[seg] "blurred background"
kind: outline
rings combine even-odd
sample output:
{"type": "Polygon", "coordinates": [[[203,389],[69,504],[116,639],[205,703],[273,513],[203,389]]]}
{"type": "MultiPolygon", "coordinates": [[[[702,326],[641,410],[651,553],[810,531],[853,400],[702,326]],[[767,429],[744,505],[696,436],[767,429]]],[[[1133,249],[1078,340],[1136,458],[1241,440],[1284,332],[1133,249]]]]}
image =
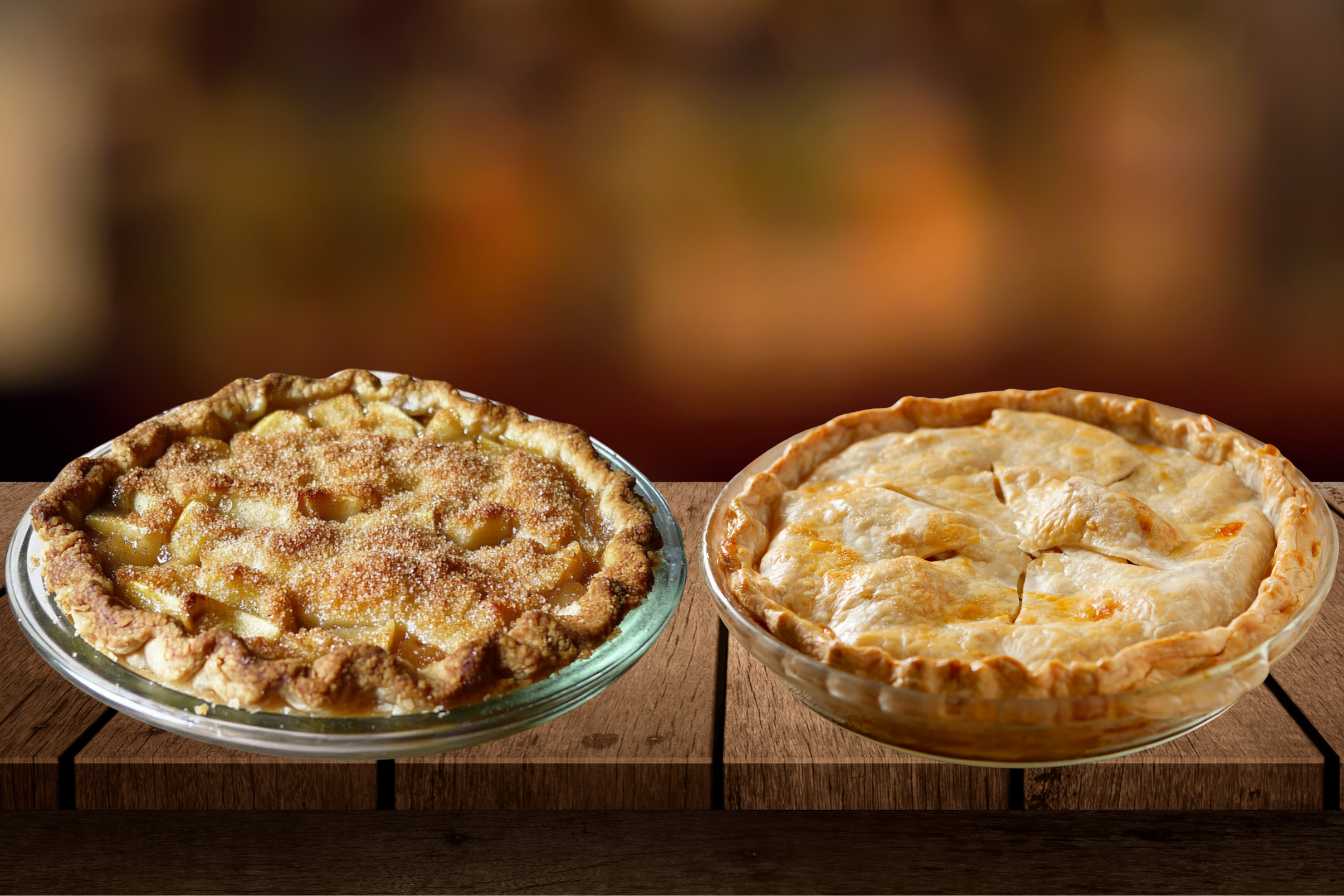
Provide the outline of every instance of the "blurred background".
{"type": "Polygon", "coordinates": [[[1344,100],[1344,5],[1333,2],[1009,2],[772,3],[765,0],[634,0],[630,3],[106,0],[11,0],[0,4],[0,407],[6,427],[3,479],[48,479],[66,460],[170,405],[209,393],[231,378],[276,370],[317,375],[357,365],[430,376],[588,429],[656,478],[726,478],[773,442],[838,413],[913,395],[1060,384],[1137,394],[1211,414],[1277,444],[1314,478],[1344,478],[1339,420],[1344,410],[1344,100]]]}

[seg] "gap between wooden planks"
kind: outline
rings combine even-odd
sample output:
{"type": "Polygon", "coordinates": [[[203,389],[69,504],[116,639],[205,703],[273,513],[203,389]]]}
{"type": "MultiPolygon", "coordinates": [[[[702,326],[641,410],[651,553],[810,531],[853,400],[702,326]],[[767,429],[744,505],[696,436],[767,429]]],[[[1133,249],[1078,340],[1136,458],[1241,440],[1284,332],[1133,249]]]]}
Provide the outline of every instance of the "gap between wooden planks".
{"type": "MultiPolygon", "coordinates": [[[[399,762],[395,778],[397,807],[694,808],[708,806],[713,783],[715,617],[698,566],[700,526],[718,483],[668,483],[660,486],[683,525],[691,573],[686,598],[675,622],[640,664],[596,701],[550,724],[512,738],[448,756],[399,762]]],[[[1344,731],[1337,680],[1311,671],[1339,668],[1344,597],[1333,597],[1302,647],[1275,670],[1287,697],[1312,728],[1316,746],[1265,688],[1247,697],[1222,718],[1177,742],[1112,763],[1026,773],[1024,787],[1027,808],[1320,808],[1323,787],[1338,782],[1338,754],[1344,731]]],[[[993,808],[1009,805],[1008,772],[945,765],[913,758],[836,728],[805,709],[735,644],[730,651],[724,725],[723,790],[727,808],[993,808]]],[[[234,752],[177,737],[117,715],[75,757],[75,801],[80,807],[231,808],[370,808],[377,799],[374,763],[310,763],[234,752]]],[[[33,652],[7,613],[0,622],[0,663],[7,663],[0,691],[0,808],[55,806],[59,793],[60,758],[100,717],[100,707],[58,679],[33,652]]],[[[42,484],[0,484],[0,523],[8,533],[42,484]]]]}
{"type": "MultiPolygon", "coordinates": [[[[1288,704],[1301,720],[1317,746],[1325,755],[1325,808],[1339,809],[1344,793],[1340,780],[1340,758],[1344,753],[1344,556],[1341,556],[1333,587],[1312,626],[1294,651],[1274,666],[1271,677],[1281,686],[1288,704]]],[[[1344,547],[1344,483],[1325,483],[1323,487],[1337,509],[1334,522],[1344,547]]]]}

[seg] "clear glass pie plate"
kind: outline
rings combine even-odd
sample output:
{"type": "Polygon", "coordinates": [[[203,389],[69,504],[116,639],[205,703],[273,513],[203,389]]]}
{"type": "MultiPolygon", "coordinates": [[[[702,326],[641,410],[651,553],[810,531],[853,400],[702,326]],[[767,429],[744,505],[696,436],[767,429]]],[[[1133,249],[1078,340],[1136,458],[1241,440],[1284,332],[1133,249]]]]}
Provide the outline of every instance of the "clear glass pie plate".
{"type": "MultiPolygon", "coordinates": [[[[42,658],[74,685],[107,705],[158,728],[227,747],[266,753],[328,759],[378,758],[449,751],[510,735],[556,718],[599,694],[632,666],[652,646],[675,612],[683,594],[687,571],[682,533],[666,502],[651,481],[610,448],[594,439],[593,444],[606,461],[634,478],[637,492],[650,508],[662,545],[655,558],[654,587],[642,603],[623,618],[616,633],[590,654],[535,683],[476,704],[436,712],[364,717],[321,717],[275,712],[257,712],[203,703],[202,699],[151,681],[106,656],[79,637],[44,586],[40,573],[41,543],[26,512],[19,522],[8,550],[5,567],[11,606],[20,626],[42,658]],[[202,716],[195,711],[202,705],[210,707],[202,716]]],[[[88,453],[94,457],[108,449],[106,444],[88,453]]]]}
{"type": "MultiPolygon", "coordinates": [[[[1106,696],[1058,698],[983,698],[935,694],[881,682],[836,669],[780,642],[727,595],[726,580],[714,547],[721,541],[728,503],[741,492],[747,479],[772,464],[801,432],[759,456],[726,485],[711,508],[701,548],[702,561],[719,616],[738,643],[782,681],[804,705],[833,722],[868,737],[921,756],[967,764],[1004,767],[1038,767],[1098,761],[1150,748],[1181,736],[1216,718],[1238,699],[1265,681],[1272,664],[1290,651],[1306,633],[1333,584],[1339,549],[1338,536],[1324,498],[1316,502],[1327,536],[1319,581],[1309,600],[1281,631],[1249,652],[1219,665],[1147,688],[1106,696]]],[[[1190,413],[1161,405],[1163,412],[1182,415],[1190,413]]]]}

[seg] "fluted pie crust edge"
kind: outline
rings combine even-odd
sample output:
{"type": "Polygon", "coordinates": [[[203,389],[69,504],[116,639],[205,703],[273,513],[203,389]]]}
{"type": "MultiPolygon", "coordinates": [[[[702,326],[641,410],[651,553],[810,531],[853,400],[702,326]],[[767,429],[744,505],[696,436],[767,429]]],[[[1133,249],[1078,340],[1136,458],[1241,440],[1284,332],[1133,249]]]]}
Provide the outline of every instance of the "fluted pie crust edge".
{"type": "Polygon", "coordinates": [[[1258,446],[1238,433],[1218,428],[1208,416],[1175,416],[1146,400],[1059,388],[1034,391],[1004,390],[943,398],[905,397],[891,406],[844,414],[796,438],[768,468],[750,478],[729,504],[721,540],[713,547],[726,579],[729,596],[781,642],[835,668],[883,682],[927,692],[984,697],[1060,697],[1117,694],[1167,680],[1241,656],[1285,627],[1312,596],[1325,564],[1322,555],[1326,541],[1317,491],[1273,445],[1258,446]],[[998,655],[972,659],[895,656],[876,646],[855,646],[839,640],[833,633],[773,599],[774,588],[758,567],[772,539],[772,526],[782,495],[803,483],[818,466],[860,440],[925,427],[969,426],[984,423],[997,408],[1051,413],[1108,429],[1131,440],[1147,438],[1213,464],[1226,464],[1260,499],[1261,508],[1272,525],[1276,540],[1271,567],[1249,607],[1225,625],[1138,642],[1098,661],[1049,661],[1027,665],[1013,657],[998,655]]]}
{"type": "Polygon", "coordinates": [[[634,490],[633,478],[608,466],[582,431],[570,425],[531,417],[508,405],[467,398],[447,383],[399,376],[385,382],[367,370],[348,370],[320,379],[282,374],[234,381],[209,397],[183,404],[142,423],[113,441],[105,455],[79,458],[68,464],[34,504],[31,519],[46,545],[41,568],[43,580],[82,638],[113,658],[151,654],[171,672],[171,680],[137,669],[175,689],[246,709],[293,707],[304,713],[376,714],[438,710],[532,681],[587,653],[610,636],[625,613],[642,601],[652,587],[653,554],[659,541],[649,512],[634,490]],[[416,670],[372,643],[339,645],[311,661],[295,658],[268,659],[255,654],[240,637],[221,627],[192,634],[172,617],[121,603],[82,523],[85,515],[100,505],[117,477],[138,467],[150,467],[175,443],[196,435],[227,440],[272,412],[348,394],[364,401],[386,401],[412,415],[447,409],[478,431],[551,459],[566,468],[591,495],[608,537],[597,568],[573,611],[561,617],[544,610],[528,610],[488,640],[467,644],[433,665],[416,670]]]}

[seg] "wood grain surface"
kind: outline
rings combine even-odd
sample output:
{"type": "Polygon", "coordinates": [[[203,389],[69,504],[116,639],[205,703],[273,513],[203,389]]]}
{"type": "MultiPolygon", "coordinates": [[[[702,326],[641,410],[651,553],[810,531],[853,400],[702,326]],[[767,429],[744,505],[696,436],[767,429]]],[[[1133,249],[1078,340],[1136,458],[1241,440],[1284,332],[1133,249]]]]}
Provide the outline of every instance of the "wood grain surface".
{"type": "Polygon", "coordinates": [[[547,808],[560,809],[709,808],[711,796],[717,621],[705,588],[697,551],[707,510],[720,489],[721,483],[662,483],[658,485],[683,529],[689,568],[687,588],[680,607],[660,639],[630,671],[591,703],[554,721],[515,736],[454,753],[397,762],[397,808],[547,808]]]}
{"type": "MultiPolygon", "coordinates": [[[[1344,791],[1340,784],[1339,757],[1344,754],[1344,556],[1338,567],[1333,587],[1311,627],[1293,652],[1276,664],[1272,674],[1295,709],[1300,712],[1328,755],[1327,784],[1332,790],[1328,797],[1330,808],[1339,808],[1344,791]]],[[[1344,521],[1336,516],[1335,522],[1344,545],[1344,521]]]]}
{"type": "Polygon", "coordinates": [[[82,809],[375,809],[378,803],[376,762],[319,762],[260,755],[231,750],[161,731],[119,713],[74,757],[74,807],[82,809]]]}
{"type": "Polygon", "coordinates": [[[724,802],[727,809],[1006,809],[1009,805],[1009,771],[956,765],[913,757],[837,726],[802,705],[770,671],[750,656],[747,650],[734,641],[729,644],[724,747],[724,802]]]}
{"type": "Polygon", "coordinates": [[[1338,860],[1344,825],[1341,813],[705,812],[625,812],[37,813],[0,814],[0,854],[11,859],[0,873],[0,890],[12,892],[335,892],[592,893],[773,892],[1234,893],[1255,892],[1344,893],[1344,864],[1338,860]]]}
{"type": "MultiPolygon", "coordinates": [[[[22,516],[27,513],[31,504],[47,483],[23,482],[0,482],[0,538],[7,550],[12,535],[22,516]]],[[[6,571],[4,563],[0,561],[0,588],[4,588],[6,571]]]]}
{"type": "Polygon", "coordinates": [[[1255,809],[1306,810],[1322,808],[1325,759],[1263,685],[1245,696],[1223,715],[1193,732],[1172,742],[1115,760],[1091,764],[1026,770],[1024,786],[1026,808],[1048,810],[1073,809],[1191,809],[1224,810],[1255,809]]]}
{"type": "MultiPolygon", "coordinates": [[[[6,599],[0,613],[0,809],[57,808],[61,801],[61,758],[104,713],[104,707],[75,690],[39,658],[19,628],[6,599]]],[[[0,539],[7,548],[9,536],[43,485],[39,483],[0,483],[0,539]]]]}
{"type": "Polygon", "coordinates": [[[1334,482],[1316,483],[1326,497],[1331,506],[1340,513],[1344,514],[1344,483],[1334,482]]]}

